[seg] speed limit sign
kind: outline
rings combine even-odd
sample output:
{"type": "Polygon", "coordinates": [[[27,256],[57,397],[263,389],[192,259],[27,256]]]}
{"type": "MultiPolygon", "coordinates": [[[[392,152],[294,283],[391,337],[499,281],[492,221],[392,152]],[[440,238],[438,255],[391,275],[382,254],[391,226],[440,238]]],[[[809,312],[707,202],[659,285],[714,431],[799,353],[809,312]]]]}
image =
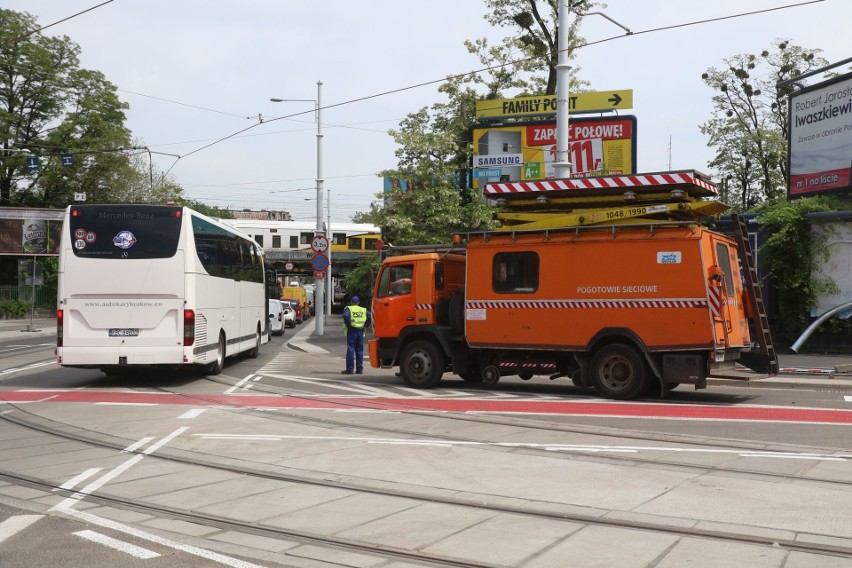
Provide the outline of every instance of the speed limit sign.
{"type": "Polygon", "coordinates": [[[311,248],[314,252],[323,253],[327,251],[329,247],[329,242],[325,235],[317,235],[312,238],[311,244],[311,248]]]}

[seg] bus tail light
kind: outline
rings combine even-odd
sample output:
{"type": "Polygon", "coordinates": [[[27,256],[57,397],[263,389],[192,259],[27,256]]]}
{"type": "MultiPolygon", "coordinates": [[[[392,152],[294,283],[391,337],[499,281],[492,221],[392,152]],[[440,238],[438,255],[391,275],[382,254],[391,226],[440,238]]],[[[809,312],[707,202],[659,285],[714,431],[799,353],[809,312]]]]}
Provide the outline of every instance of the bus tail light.
{"type": "Polygon", "coordinates": [[[193,310],[186,309],[184,312],[184,322],[183,345],[186,346],[191,346],[194,344],[195,328],[195,314],[193,310]]]}
{"type": "Polygon", "coordinates": [[[63,347],[63,329],[64,315],[63,310],[57,310],[56,344],[57,347],[63,347]]]}

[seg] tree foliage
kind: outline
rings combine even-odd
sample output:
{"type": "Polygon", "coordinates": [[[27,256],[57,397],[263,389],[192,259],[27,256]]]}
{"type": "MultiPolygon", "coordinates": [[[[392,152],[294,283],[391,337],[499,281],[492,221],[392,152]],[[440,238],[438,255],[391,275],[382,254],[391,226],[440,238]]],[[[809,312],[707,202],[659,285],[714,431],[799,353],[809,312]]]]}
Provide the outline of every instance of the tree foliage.
{"type": "Polygon", "coordinates": [[[26,13],[0,9],[0,181],[0,206],[63,207],[73,201],[73,193],[86,193],[88,201],[110,201],[161,202],[179,195],[180,187],[162,178],[157,192],[152,191],[148,165],[123,149],[132,147],[130,133],[125,124],[125,110],[129,107],[118,98],[115,86],[100,72],[82,69],[79,64],[79,47],[66,36],[50,37],[41,35],[34,17],[26,13]],[[33,173],[26,168],[27,156],[37,156],[40,161],[39,169],[33,173]],[[63,165],[63,155],[72,157],[73,165],[63,165]]]}
{"type": "Polygon", "coordinates": [[[786,161],[788,127],[787,120],[787,97],[795,88],[789,84],[778,86],[779,82],[786,81],[827,64],[818,54],[821,50],[807,49],[790,44],[789,40],[776,40],[771,50],[764,50],[759,55],[749,54],[736,55],[726,59],[724,68],[709,68],[702,76],[702,80],[717,93],[713,96],[714,116],[700,127],[702,133],[709,136],[708,145],[716,150],[716,156],[709,164],[718,171],[727,194],[722,197],[738,210],[743,211],[784,194],[788,175],[786,161]]]}
{"type": "MultiPolygon", "coordinates": [[[[469,52],[480,54],[480,60],[487,65],[499,64],[499,72],[493,74],[490,84],[491,89],[484,98],[496,98],[500,89],[516,87],[524,94],[543,94],[552,95],[556,93],[558,53],[558,0],[485,0],[486,10],[485,20],[492,26],[506,28],[514,31],[497,46],[489,46],[487,40],[481,39],[474,42],[466,42],[469,52]],[[512,60],[513,64],[505,65],[512,60]]],[[[569,45],[562,47],[569,50],[569,60],[574,58],[574,49],[583,43],[579,30],[582,18],[578,16],[570,19],[569,45]]],[[[569,12],[587,10],[598,3],[585,0],[567,0],[569,12]]],[[[572,77],[576,76],[577,69],[572,69],[572,77]]]]}
{"type": "MultiPolygon", "coordinates": [[[[394,189],[383,197],[383,206],[372,205],[370,211],[357,214],[354,220],[380,225],[390,243],[397,245],[448,242],[453,233],[494,227],[493,210],[469,187],[470,165],[473,156],[472,139],[476,100],[507,96],[553,94],[556,87],[558,0],[486,0],[486,20],[494,26],[511,28],[511,33],[500,44],[493,46],[485,39],[465,42],[468,51],[478,57],[485,71],[448,77],[438,90],[447,97],[446,102],[438,103],[409,114],[391,134],[399,146],[396,152],[397,168],[381,172],[382,176],[413,181],[414,190],[394,189]]],[[[572,49],[583,42],[577,33],[582,18],[576,17],[572,19],[568,48],[572,49]]],[[[576,68],[571,71],[571,90],[580,90],[584,84],[576,80],[576,68]]],[[[571,8],[586,9],[595,3],[572,1],[571,8]]]]}
{"type": "Polygon", "coordinates": [[[829,259],[829,251],[826,245],[824,233],[816,233],[811,230],[811,222],[807,217],[808,213],[845,210],[849,205],[840,198],[819,196],[789,201],[783,198],[762,204],[756,210],[761,228],[769,236],[758,252],[768,271],[766,275],[773,281],[778,294],[779,310],[779,328],[784,332],[799,334],[810,324],[811,310],[816,304],[819,295],[836,292],[837,285],[828,277],[820,276],[818,265],[829,259]]]}

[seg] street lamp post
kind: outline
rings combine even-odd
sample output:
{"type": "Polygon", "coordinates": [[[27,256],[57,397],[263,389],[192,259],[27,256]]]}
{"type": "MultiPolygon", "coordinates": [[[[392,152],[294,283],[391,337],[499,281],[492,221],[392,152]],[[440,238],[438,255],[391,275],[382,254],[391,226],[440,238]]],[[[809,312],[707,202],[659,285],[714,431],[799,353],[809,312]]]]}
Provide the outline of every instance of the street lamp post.
{"type": "Polygon", "coordinates": [[[556,69],[557,77],[556,99],[557,103],[556,120],[556,146],[554,168],[556,178],[566,178],[572,175],[573,165],[570,159],[570,128],[569,124],[570,106],[569,88],[570,82],[570,55],[568,47],[569,39],[569,28],[567,17],[570,12],[574,12],[579,18],[589,15],[599,15],[625,30],[627,35],[632,35],[631,30],[608,16],[600,12],[583,12],[572,10],[566,0],[560,0],[557,13],[558,24],[557,35],[557,47],[558,53],[556,69]]]}
{"type": "MultiPolygon", "coordinates": [[[[322,162],[322,145],[321,94],[322,81],[317,81],[317,99],[288,99],[270,98],[271,102],[287,102],[292,101],[315,102],[317,129],[317,164],[316,187],[316,198],[317,202],[315,235],[324,235],[323,224],[323,189],[322,162]]],[[[315,292],[314,305],[316,314],[316,306],[324,306],[324,278],[315,278],[315,292]]],[[[324,335],[324,317],[321,309],[316,317],[315,334],[319,336],[324,335]]]]}

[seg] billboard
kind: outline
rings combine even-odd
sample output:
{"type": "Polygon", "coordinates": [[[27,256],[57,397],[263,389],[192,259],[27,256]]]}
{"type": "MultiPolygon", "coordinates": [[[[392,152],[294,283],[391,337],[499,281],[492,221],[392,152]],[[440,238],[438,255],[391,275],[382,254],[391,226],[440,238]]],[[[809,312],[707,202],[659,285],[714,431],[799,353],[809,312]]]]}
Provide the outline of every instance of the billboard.
{"type": "Polygon", "coordinates": [[[64,214],[64,210],[15,208],[0,208],[0,255],[28,255],[57,256],[59,252],[59,243],[64,214]]]}
{"type": "MultiPolygon", "coordinates": [[[[556,121],[545,121],[473,128],[473,187],[480,187],[488,182],[541,180],[554,178],[556,121]]],[[[599,175],[628,175],[636,172],[636,118],[632,116],[610,117],[572,118],[569,123],[569,159],[573,165],[574,177],[587,177],[599,175]]]]}
{"type": "Polygon", "coordinates": [[[789,101],[789,135],[788,146],[789,174],[788,199],[848,189],[852,183],[850,176],[852,168],[852,73],[805,88],[792,94],[789,101]]]}

